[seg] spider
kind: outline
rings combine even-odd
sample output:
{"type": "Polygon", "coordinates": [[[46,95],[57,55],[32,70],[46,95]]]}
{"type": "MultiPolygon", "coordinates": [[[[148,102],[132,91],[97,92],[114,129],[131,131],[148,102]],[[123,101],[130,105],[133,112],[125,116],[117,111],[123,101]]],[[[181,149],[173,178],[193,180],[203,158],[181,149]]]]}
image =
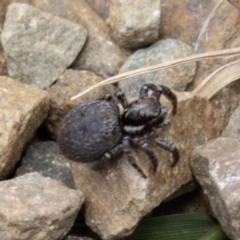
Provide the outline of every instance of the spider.
{"type": "Polygon", "coordinates": [[[152,164],[155,173],[158,163],[156,156],[150,146],[149,140],[149,136],[153,137],[156,144],[160,147],[172,153],[173,161],[172,166],[175,166],[179,159],[179,152],[177,148],[156,134],[153,128],[162,128],[170,124],[167,118],[167,108],[161,105],[159,101],[161,94],[165,95],[171,102],[173,106],[172,114],[175,114],[177,109],[177,99],[173,92],[167,87],[162,85],[158,86],[151,84],[146,84],[141,87],[138,100],[129,103],[123,92],[119,89],[115,94],[115,96],[123,107],[123,112],[121,113],[115,100],[110,94],[106,94],[101,98],[92,102],[80,105],[72,109],[64,118],[58,134],[57,141],[63,154],[71,160],[79,162],[98,162],[93,168],[96,169],[105,162],[108,161],[123,151],[126,155],[127,159],[132,166],[140,173],[143,178],[148,178],[136,162],[131,147],[140,146],[149,158],[152,164]],[[151,89],[151,94],[148,93],[151,89]]]}

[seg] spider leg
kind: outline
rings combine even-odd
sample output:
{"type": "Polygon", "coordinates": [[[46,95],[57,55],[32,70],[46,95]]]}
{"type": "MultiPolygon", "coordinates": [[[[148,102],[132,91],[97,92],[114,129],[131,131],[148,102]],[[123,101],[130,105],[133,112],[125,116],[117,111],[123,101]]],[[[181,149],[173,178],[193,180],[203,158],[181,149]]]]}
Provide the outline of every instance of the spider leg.
{"type": "Polygon", "coordinates": [[[130,144],[131,142],[131,147],[136,148],[138,147],[140,142],[140,138],[137,136],[129,138],[130,144]]]}
{"type": "Polygon", "coordinates": [[[159,85],[158,87],[157,85],[157,90],[161,92],[160,96],[162,94],[168,98],[168,100],[170,100],[173,106],[173,108],[172,113],[175,114],[176,114],[177,110],[177,98],[175,94],[167,87],[163,85],[159,85]]]}
{"type": "Polygon", "coordinates": [[[170,125],[170,121],[171,120],[167,119],[163,121],[162,122],[155,126],[153,127],[165,129],[166,128],[170,125]]]}
{"type": "Polygon", "coordinates": [[[125,109],[129,107],[129,104],[127,99],[124,93],[119,89],[115,94],[116,97],[119,101],[123,107],[125,109]]]}
{"type": "Polygon", "coordinates": [[[129,138],[130,137],[126,136],[124,137],[123,138],[123,150],[127,157],[128,161],[142,176],[142,177],[146,179],[147,177],[141,169],[137,164],[135,160],[134,156],[131,150],[131,148],[129,138]]]}
{"type": "Polygon", "coordinates": [[[144,125],[144,130],[150,130],[154,127],[155,128],[161,128],[163,129],[170,125],[170,120],[168,119],[166,119],[168,111],[167,112],[167,107],[161,106],[161,112],[159,116],[155,119],[154,119],[151,121],[146,125],[144,125]]]}
{"type": "Polygon", "coordinates": [[[157,87],[153,84],[144,84],[140,90],[139,97],[139,99],[144,99],[142,98],[148,97],[148,91],[149,89],[153,91],[152,95],[156,97],[158,100],[159,98],[161,93],[157,90],[157,87]]]}
{"type": "Polygon", "coordinates": [[[109,151],[104,154],[99,161],[94,164],[92,168],[92,169],[97,171],[98,170],[103,169],[106,163],[110,160],[118,155],[123,151],[123,147],[121,143],[119,144],[115,147],[109,151]]]}
{"type": "Polygon", "coordinates": [[[167,107],[165,106],[161,106],[161,113],[159,117],[157,118],[158,119],[154,121],[154,124],[151,124],[155,126],[153,127],[159,128],[163,128],[163,129],[169,126],[170,122],[170,120],[168,119],[166,119],[168,111],[167,107]]]}
{"type": "Polygon", "coordinates": [[[162,138],[158,136],[154,139],[158,146],[172,153],[173,159],[172,167],[174,167],[177,163],[179,159],[179,152],[177,148],[172,144],[166,141],[162,138]]]}
{"type": "Polygon", "coordinates": [[[173,106],[173,111],[172,109],[173,114],[176,114],[177,110],[177,99],[175,94],[167,87],[163,85],[156,86],[153,84],[144,84],[140,90],[139,99],[142,99],[148,96],[148,91],[149,89],[152,90],[152,96],[159,100],[159,99],[162,94],[168,98],[168,100],[170,100],[173,106]]]}
{"type": "Polygon", "coordinates": [[[106,93],[102,95],[99,99],[100,100],[104,100],[108,101],[112,100],[112,95],[108,93],[106,93]]]}
{"type": "Polygon", "coordinates": [[[147,135],[145,134],[141,140],[142,140],[141,142],[141,146],[143,150],[149,158],[151,162],[153,167],[153,171],[156,172],[158,164],[158,161],[154,153],[149,144],[149,140],[147,135]]]}

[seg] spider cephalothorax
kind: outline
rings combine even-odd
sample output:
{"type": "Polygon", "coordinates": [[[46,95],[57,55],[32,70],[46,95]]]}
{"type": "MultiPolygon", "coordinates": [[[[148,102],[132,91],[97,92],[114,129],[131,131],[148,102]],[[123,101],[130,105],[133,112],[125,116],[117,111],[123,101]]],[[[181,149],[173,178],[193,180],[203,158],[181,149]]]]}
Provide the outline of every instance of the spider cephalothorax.
{"type": "Polygon", "coordinates": [[[177,148],[160,137],[154,132],[154,128],[161,128],[169,124],[169,120],[166,119],[167,113],[167,108],[161,105],[159,101],[161,94],[165,95],[172,103],[173,107],[173,113],[176,114],[177,102],[176,96],[165,86],[156,86],[152,84],[145,84],[140,91],[139,99],[129,103],[121,90],[117,91],[115,95],[123,107],[123,112],[121,115],[116,103],[110,94],[107,94],[102,98],[87,104],[82,104],[71,110],[64,119],[59,131],[58,138],[59,145],[64,155],[73,161],[84,162],[90,162],[99,161],[99,163],[110,159],[124,151],[130,164],[146,179],[146,176],[136,162],[131,149],[131,145],[140,146],[149,158],[153,166],[155,172],[157,168],[157,159],[149,144],[149,136],[153,137],[157,145],[173,154],[173,166],[178,162],[179,154],[177,148]],[[149,90],[153,91],[149,97],[149,90]]]}

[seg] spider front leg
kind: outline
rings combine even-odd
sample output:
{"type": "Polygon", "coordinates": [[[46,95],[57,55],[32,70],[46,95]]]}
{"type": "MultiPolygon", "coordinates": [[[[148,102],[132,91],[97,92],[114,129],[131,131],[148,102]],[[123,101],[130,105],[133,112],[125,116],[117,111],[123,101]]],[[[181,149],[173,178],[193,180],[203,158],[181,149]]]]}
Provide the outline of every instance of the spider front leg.
{"type": "Polygon", "coordinates": [[[167,151],[171,152],[172,154],[173,160],[172,167],[174,167],[176,165],[179,160],[179,150],[172,144],[166,141],[162,138],[158,136],[157,136],[155,132],[151,132],[155,135],[155,139],[154,139],[158,146],[162,148],[167,151]]]}
{"type": "Polygon", "coordinates": [[[152,92],[152,95],[155,96],[155,98],[159,99],[159,98],[161,94],[162,93],[158,91],[157,87],[153,84],[144,84],[140,90],[139,97],[139,99],[144,99],[142,98],[148,97],[148,93],[149,89],[152,90],[153,94],[152,92]]]}
{"type": "Polygon", "coordinates": [[[175,94],[167,87],[163,85],[159,85],[158,87],[157,85],[157,90],[161,92],[164,96],[168,98],[168,100],[170,100],[172,104],[173,108],[172,113],[175,114],[176,114],[177,110],[177,98],[175,94]]]}
{"type": "Polygon", "coordinates": [[[151,162],[153,167],[153,171],[156,172],[158,164],[158,161],[153,151],[150,146],[148,136],[145,134],[141,140],[140,143],[143,150],[149,158],[151,162]]]}
{"type": "Polygon", "coordinates": [[[159,99],[162,94],[168,98],[168,100],[170,100],[173,106],[173,111],[172,109],[173,114],[176,114],[177,110],[177,99],[174,93],[167,87],[163,85],[155,86],[157,85],[151,84],[144,84],[141,89],[140,91],[139,98],[142,99],[146,97],[148,97],[148,90],[151,90],[152,92],[152,96],[157,99],[159,100],[159,99]]]}
{"type": "Polygon", "coordinates": [[[141,169],[137,164],[135,160],[134,156],[131,150],[130,141],[128,136],[124,136],[126,137],[123,137],[123,150],[127,157],[128,161],[142,176],[142,177],[146,179],[147,177],[141,169]]]}
{"type": "Polygon", "coordinates": [[[125,109],[129,107],[129,104],[126,97],[124,93],[119,89],[115,94],[115,95],[123,107],[125,109]]]}
{"type": "Polygon", "coordinates": [[[167,107],[165,106],[161,106],[161,114],[155,119],[149,123],[149,127],[147,128],[152,128],[152,127],[165,129],[165,128],[169,126],[170,122],[170,120],[168,119],[166,119],[168,111],[167,107]]]}

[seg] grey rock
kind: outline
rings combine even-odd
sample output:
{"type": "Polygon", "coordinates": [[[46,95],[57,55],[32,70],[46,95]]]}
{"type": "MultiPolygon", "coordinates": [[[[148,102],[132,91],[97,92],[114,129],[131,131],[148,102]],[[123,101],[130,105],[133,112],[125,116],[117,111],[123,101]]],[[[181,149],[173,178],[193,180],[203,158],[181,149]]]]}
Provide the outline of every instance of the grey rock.
{"type": "Polygon", "coordinates": [[[37,173],[30,173],[23,176],[7,181],[0,182],[0,200],[1,204],[0,209],[0,239],[23,240],[27,239],[42,240],[54,240],[63,238],[71,228],[75,220],[79,210],[82,205],[84,199],[83,194],[79,191],[73,190],[68,188],[62,184],[50,178],[46,178],[37,173]]]}
{"type": "Polygon", "coordinates": [[[74,184],[73,179],[71,172],[71,167],[68,160],[62,155],[56,142],[50,141],[43,142],[36,142],[27,147],[26,153],[21,162],[21,167],[17,169],[16,176],[20,176],[32,172],[36,172],[40,173],[43,177],[49,177],[55,180],[60,181],[70,188],[74,188],[74,184]]]}
{"type": "Polygon", "coordinates": [[[232,114],[229,120],[228,124],[224,130],[223,131],[221,135],[222,137],[226,137],[232,135],[240,135],[240,128],[239,124],[240,120],[240,106],[235,109],[235,110],[232,114]]]}
{"type": "Polygon", "coordinates": [[[73,61],[81,50],[86,39],[87,33],[85,29],[80,24],[76,24],[41,11],[27,4],[13,3],[8,6],[5,20],[1,36],[1,40],[7,62],[8,74],[13,79],[29,84],[35,85],[41,88],[45,88],[51,85],[73,61]]]}
{"type": "MultiPolygon", "coordinates": [[[[163,70],[145,74],[127,79],[119,83],[120,88],[124,91],[129,98],[138,96],[141,86],[146,83],[153,83],[157,85],[165,85],[175,90],[180,91],[184,91],[188,83],[192,81],[194,77],[197,65],[194,61],[193,63],[186,64],[163,70]]],[[[166,40],[161,40],[155,43],[151,46],[147,48],[138,50],[130,56],[120,69],[120,73],[121,73],[161,63],[172,60],[185,57],[194,54],[193,48],[187,44],[181,41],[173,39],[164,39],[166,40]]]]}
{"type": "Polygon", "coordinates": [[[115,0],[111,0],[109,17],[107,21],[111,29],[111,33],[114,39],[120,46],[128,48],[136,48],[148,45],[153,43],[157,40],[158,36],[160,21],[160,0],[154,0],[150,1],[148,0],[136,1],[132,0],[128,1],[115,0]]]}
{"type": "Polygon", "coordinates": [[[195,177],[202,187],[210,202],[213,212],[220,223],[223,229],[230,239],[236,240],[240,239],[240,195],[239,191],[240,183],[240,147],[239,149],[240,136],[234,136],[226,138],[218,138],[210,141],[203,145],[196,148],[191,160],[191,164],[195,177]]]}
{"type": "Polygon", "coordinates": [[[42,123],[46,117],[49,109],[49,96],[46,92],[36,87],[27,85],[13,80],[6,77],[0,77],[0,126],[0,179],[3,179],[10,174],[13,170],[17,161],[19,161],[23,149],[33,136],[37,129],[42,123]]]}
{"type": "Polygon", "coordinates": [[[88,31],[88,37],[83,49],[78,55],[71,67],[77,70],[87,70],[93,72],[101,77],[106,78],[117,74],[124,61],[126,60],[129,54],[127,51],[119,47],[112,39],[109,34],[109,30],[107,26],[103,20],[92,10],[85,0],[52,0],[50,1],[34,0],[32,4],[43,11],[45,11],[57,16],[67,19],[78,24],[82,24],[88,31]]]}

